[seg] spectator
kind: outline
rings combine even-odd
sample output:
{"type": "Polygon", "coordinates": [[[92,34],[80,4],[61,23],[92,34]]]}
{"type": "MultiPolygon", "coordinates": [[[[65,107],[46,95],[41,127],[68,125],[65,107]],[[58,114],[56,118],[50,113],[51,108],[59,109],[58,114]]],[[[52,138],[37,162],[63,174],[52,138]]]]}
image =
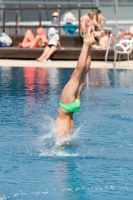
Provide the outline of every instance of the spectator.
{"type": "Polygon", "coordinates": [[[106,24],[106,18],[102,15],[100,10],[98,10],[96,14],[96,19],[98,24],[102,27],[105,22],[106,24]]]}
{"type": "MultiPolygon", "coordinates": [[[[54,12],[52,15],[52,25],[54,25],[58,26],[58,16],[59,16],[58,12],[54,12]]],[[[58,30],[58,28],[54,28],[57,30],[58,30]]]]}
{"type": "Polygon", "coordinates": [[[103,50],[107,49],[109,40],[109,36],[104,30],[102,31],[101,32],[98,36],[97,34],[98,41],[99,39],[99,44],[97,44],[99,45],[95,44],[91,47],[96,50],[103,50]]]}
{"type": "MultiPolygon", "coordinates": [[[[91,47],[96,50],[106,50],[108,46],[109,40],[110,35],[105,31],[104,30],[98,33],[100,34],[98,35],[97,36],[99,44],[97,44],[99,45],[95,44],[91,47]]],[[[111,43],[112,46],[114,43],[114,38],[112,38],[111,43]]]]}
{"type": "Polygon", "coordinates": [[[67,36],[67,34],[74,35],[76,34],[76,25],[72,23],[76,20],[76,19],[72,13],[70,8],[66,14],[65,14],[63,19],[65,23],[64,26],[64,28],[63,29],[66,34],[67,36]]]}
{"type": "Polygon", "coordinates": [[[80,34],[83,38],[83,36],[87,29],[87,27],[92,27],[93,30],[94,32],[94,36],[97,37],[96,35],[97,35],[96,31],[94,31],[95,30],[95,26],[99,28],[100,31],[102,31],[102,27],[98,24],[95,18],[94,12],[93,11],[89,11],[89,13],[82,16],[80,20],[81,24],[80,30],[80,34]]]}
{"type": "Polygon", "coordinates": [[[69,9],[66,14],[65,14],[63,19],[65,23],[67,23],[69,19],[69,22],[71,19],[71,22],[75,21],[76,19],[73,14],[72,15],[71,9],[69,9]]]}
{"type": "Polygon", "coordinates": [[[50,57],[57,49],[57,43],[61,50],[65,49],[61,46],[61,44],[59,40],[59,36],[56,32],[55,28],[53,28],[53,27],[49,29],[48,36],[48,45],[44,50],[43,54],[37,59],[36,60],[40,62],[52,61],[48,59],[50,58],[50,57]]]}
{"type": "Polygon", "coordinates": [[[3,33],[0,34],[0,47],[10,47],[12,44],[12,40],[7,34],[3,32],[3,33]]]}
{"type": "Polygon", "coordinates": [[[27,30],[26,32],[23,40],[22,43],[20,43],[17,45],[21,48],[34,48],[46,46],[46,45],[48,41],[47,36],[44,29],[41,27],[36,30],[36,35],[35,37],[31,30],[27,30]]]}
{"type": "Polygon", "coordinates": [[[63,30],[67,36],[68,34],[71,35],[75,35],[76,33],[76,26],[74,23],[73,25],[71,19],[68,19],[66,24],[64,24],[64,26],[63,30]]]}

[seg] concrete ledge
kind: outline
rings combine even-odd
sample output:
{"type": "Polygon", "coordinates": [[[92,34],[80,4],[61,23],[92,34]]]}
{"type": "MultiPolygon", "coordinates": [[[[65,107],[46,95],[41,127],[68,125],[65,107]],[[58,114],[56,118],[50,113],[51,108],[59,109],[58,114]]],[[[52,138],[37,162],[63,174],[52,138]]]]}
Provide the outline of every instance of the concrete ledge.
{"type": "MultiPolygon", "coordinates": [[[[3,67],[35,67],[55,68],[75,68],[77,64],[77,61],[55,61],[43,63],[44,62],[39,62],[31,60],[10,60],[0,59],[0,66],[3,67]]],[[[92,61],[91,64],[91,68],[97,68],[116,69],[129,69],[133,70],[133,61],[128,61],[116,62],[116,67],[113,62],[105,63],[107,62],[96,61],[92,61]]]]}

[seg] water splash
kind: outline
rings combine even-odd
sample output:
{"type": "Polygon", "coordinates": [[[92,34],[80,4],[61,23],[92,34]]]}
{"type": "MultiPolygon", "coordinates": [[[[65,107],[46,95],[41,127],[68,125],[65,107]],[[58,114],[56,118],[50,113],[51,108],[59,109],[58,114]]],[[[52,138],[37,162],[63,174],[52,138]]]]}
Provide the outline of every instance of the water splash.
{"type": "Polygon", "coordinates": [[[0,197],[0,200],[6,200],[6,197],[0,197]]]}
{"type": "Polygon", "coordinates": [[[39,156],[77,156],[80,154],[74,152],[73,154],[72,150],[73,148],[78,147],[78,137],[80,133],[81,135],[81,130],[84,125],[86,122],[86,121],[81,125],[73,131],[74,130],[70,130],[70,134],[69,132],[66,137],[61,138],[57,138],[57,137],[54,130],[54,119],[49,116],[43,116],[43,119],[45,123],[41,125],[43,129],[44,134],[38,137],[35,143],[37,147],[37,151],[39,152],[39,156]]]}

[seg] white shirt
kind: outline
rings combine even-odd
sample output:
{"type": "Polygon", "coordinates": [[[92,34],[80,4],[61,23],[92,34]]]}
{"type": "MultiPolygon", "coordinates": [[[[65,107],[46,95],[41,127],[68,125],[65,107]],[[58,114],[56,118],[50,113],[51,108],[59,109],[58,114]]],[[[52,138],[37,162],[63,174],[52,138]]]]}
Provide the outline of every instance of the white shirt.
{"type": "Polygon", "coordinates": [[[77,20],[76,19],[72,13],[71,12],[67,12],[64,16],[63,20],[64,20],[66,23],[67,19],[71,19],[73,21],[77,20]]]}
{"type": "Polygon", "coordinates": [[[56,32],[56,34],[48,34],[48,45],[53,45],[57,46],[57,41],[59,40],[59,36],[56,32]]]}

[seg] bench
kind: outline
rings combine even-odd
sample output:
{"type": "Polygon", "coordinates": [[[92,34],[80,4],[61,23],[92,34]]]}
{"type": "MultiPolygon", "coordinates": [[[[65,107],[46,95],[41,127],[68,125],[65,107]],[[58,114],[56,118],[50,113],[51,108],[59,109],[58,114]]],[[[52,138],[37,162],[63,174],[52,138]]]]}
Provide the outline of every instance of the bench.
{"type": "MultiPolygon", "coordinates": [[[[3,59],[35,59],[39,57],[42,53],[44,49],[45,48],[36,48],[32,49],[24,48],[18,48],[18,43],[22,41],[23,40],[23,36],[21,35],[10,35],[13,41],[12,47],[0,47],[0,58],[3,59]]],[[[77,60],[79,56],[81,50],[82,44],[82,38],[81,38],[78,36],[66,36],[64,35],[60,37],[60,40],[63,47],[65,47],[65,50],[61,50],[58,48],[57,50],[51,57],[52,60],[77,60]]],[[[92,60],[99,61],[104,61],[106,51],[104,50],[96,51],[98,50],[92,50],[91,54],[92,58],[92,60]]],[[[110,50],[108,55],[108,59],[109,61],[113,61],[114,59],[114,51],[112,50],[110,50]]],[[[127,58],[127,56],[126,55],[122,55],[121,58],[121,60],[126,60],[127,58]]]]}

